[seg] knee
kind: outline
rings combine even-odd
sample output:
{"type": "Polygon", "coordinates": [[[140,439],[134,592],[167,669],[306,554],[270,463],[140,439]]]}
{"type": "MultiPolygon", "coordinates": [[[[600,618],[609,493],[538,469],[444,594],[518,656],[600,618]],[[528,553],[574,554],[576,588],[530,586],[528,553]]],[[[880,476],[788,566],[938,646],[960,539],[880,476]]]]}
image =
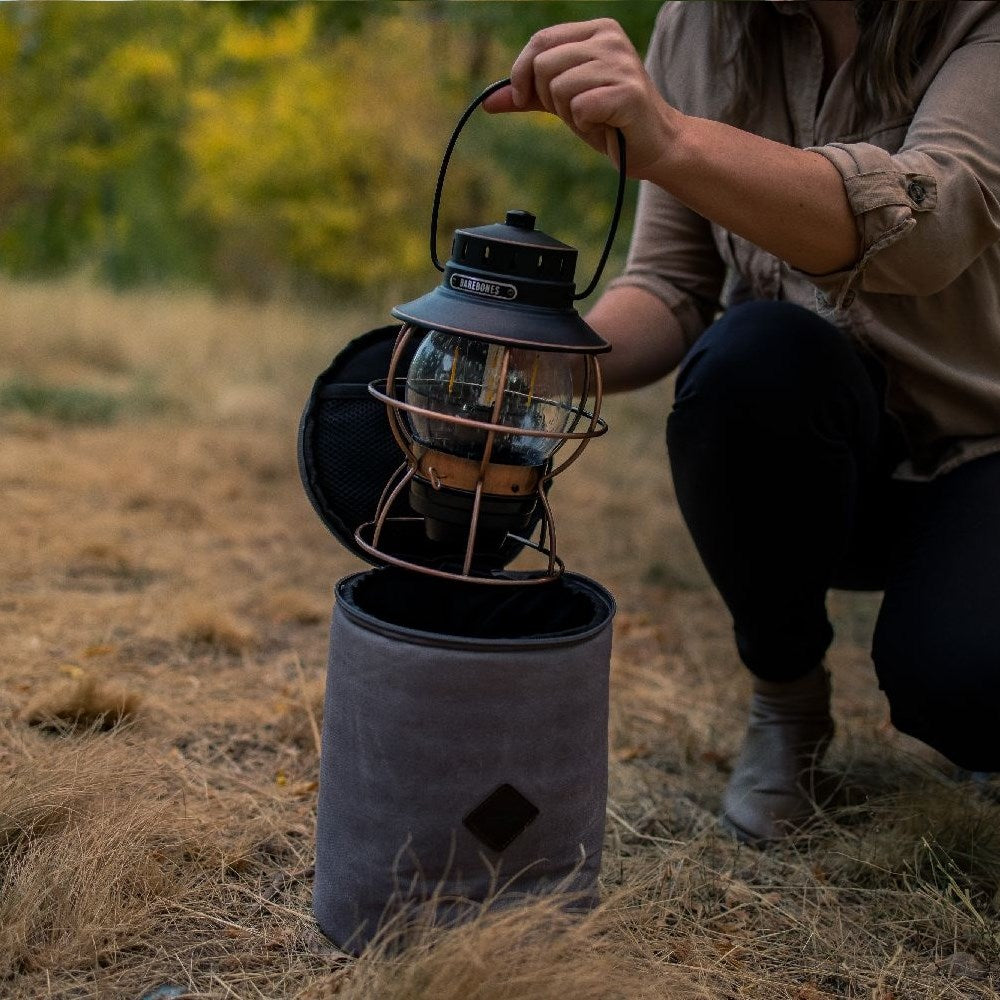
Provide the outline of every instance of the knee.
{"type": "Polygon", "coordinates": [[[752,400],[755,409],[778,403],[786,406],[790,396],[804,401],[814,397],[819,386],[829,384],[832,368],[860,365],[845,335],[819,316],[793,303],[761,301],[732,307],[700,337],[679,372],[676,393],[677,402],[681,405],[696,401],[710,401],[712,405],[738,405],[752,400]]]}
{"type": "Polygon", "coordinates": [[[895,728],[933,747],[960,767],[978,771],[1000,771],[1000,743],[996,736],[1000,718],[1000,661],[995,640],[979,631],[951,630],[940,622],[908,623],[908,627],[894,629],[881,623],[875,634],[872,654],[881,687],[889,702],[892,722],[895,728]]]}

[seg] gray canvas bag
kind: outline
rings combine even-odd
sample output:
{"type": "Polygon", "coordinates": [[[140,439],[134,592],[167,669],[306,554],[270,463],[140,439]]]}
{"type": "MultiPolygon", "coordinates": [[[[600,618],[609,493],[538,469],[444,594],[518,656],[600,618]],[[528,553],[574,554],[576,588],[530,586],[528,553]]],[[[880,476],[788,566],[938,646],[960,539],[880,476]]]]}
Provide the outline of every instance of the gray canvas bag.
{"type": "MultiPolygon", "coordinates": [[[[382,566],[346,577],[336,585],[324,710],[313,909],[321,930],[343,949],[359,952],[384,924],[411,916],[445,922],[461,918],[485,902],[501,907],[538,893],[567,892],[567,905],[585,907],[596,902],[607,794],[608,677],[614,601],[604,588],[584,577],[566,572],[553,583],[497,587],[441,579],[382,566]]],[[[394,448],[383,407],[365,398],[362,386],[385,373],[395,329],[384,329],[357,340],[319,377],[300,424],[299,455],[303,482],[317,512],[335,535],[356,554],[352,531],[374,511],[394,448]],[[371,455],[385,453],[384,465],[364,483],[371,455]],[[350,504],[337,497],[344,479],[350,479],[350,504]]],[[[416,537],[399,539],[400,552],[425,544],[416,537]]]]}

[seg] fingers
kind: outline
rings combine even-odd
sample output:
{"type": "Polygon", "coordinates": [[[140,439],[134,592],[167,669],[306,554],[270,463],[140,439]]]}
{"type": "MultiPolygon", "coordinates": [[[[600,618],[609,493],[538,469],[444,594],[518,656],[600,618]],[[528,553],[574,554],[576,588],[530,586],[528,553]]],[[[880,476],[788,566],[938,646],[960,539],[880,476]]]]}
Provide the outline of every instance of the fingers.
{"type": "MultiPolygon", "coordinates": [[[[609,30],[609,25],[620,31],[618,24],[605,18],[592,21],[567,23],[543,29],[535,34],[515,60],[511,72],[513,104],[520,109],[525,109],[541,96],[536,90],[536,61],[539,56],[560,46],[589,41],[600,32],[609,30]]],[[[544,99],[539,106],[545,107],[544,99]]]]}
{"type": "Polygon", "coordinates": [[[507,86],[492,94],[483,102],[482,107],[487,113],[505,113],[529,110],[543,110],[540,105],[536,107],[521,107],[514,103],[512,86],[507,86]]]}
{"type": "Polygon", "coordinates": [[[538,110],[554,110],[573,130],[576,134],[599,152],[606,153],[617,163],[617,145],[613,130],[604,126],[600,119],[601,109],[609,108],[609,99],[613,92],[612,85],[599,82],[606,79],[598,63],[589,63],[582,66],[572,67],[556,79],[551,87],[553,108],[545,108],[536,96],[527,107],[515,106],[511,87],[505,87],[489,96],[481,107],[489,113],[505,113],[538,110]]]}
{"type": "Polygon", "coordinates": [[[546,86],[544,95],[541,99],[546,108],[574,127],[581,127],[581,122],[574,114],[573,103],[576,98],[593,89],[613,87],[616,82],[607,65],[594,60],[581,64],[571,65],[558,73],[546,86]]]}
{"type": "Polygon", "coordinates": [[[619,164],[619,152],[615,125],[609,124],[619,119],[621,112],[620,94],[612,87],[600,87],[587,90],[574,97],[570,103],[570,111],[572,127],[577,134],[596,150],[608,156],[617,167],[619,164]]]}
{"type": "MultiPolygon", "coordinates": [[[[646,75],[640,58],[620,25],[608,18],[593,21],[559,25],[539,31],[520,54],[512,69],[511,102],[518,108],[541,108],[557,115],[572,127],[582,129],[595,121],[592,117],[585,121],[574,118],[572,109],[574,100],[588,91],[612,88],[620,99],[641,91],[646,75]]],[[[610,94],[602,93],[597,101],[584,103],[585,108],[607,107],[610,94]]],[[[613,124],[608,118],[603,124],[613,124]]]]}
{"type": "Polygon", "coordinates": [[[486,111],[544,110],[557,115],[583,140],[618,163],[617,128],[630,144],[629,169],[634,176],[640,176],[647,165],[655,163],[662,154],[663,118],[668,108],[647,74],[640,57],[619,23],[606,18],[560,25],[538,31],[521,52],[511,69],[511,85],[491,96],[484,105],[486,111]]]}

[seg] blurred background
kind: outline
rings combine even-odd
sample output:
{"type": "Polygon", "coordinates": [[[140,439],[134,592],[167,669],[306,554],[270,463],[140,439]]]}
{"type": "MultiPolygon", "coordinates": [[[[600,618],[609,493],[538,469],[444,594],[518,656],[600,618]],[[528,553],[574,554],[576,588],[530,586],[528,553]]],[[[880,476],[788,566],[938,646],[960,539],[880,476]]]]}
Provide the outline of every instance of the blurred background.
{"type": "MultiPolygon", "coordinates": [[[[362,297],[392,300],[428,285],[427,221],[442,148],[462,108],[489,82],[507,74],[515,55],[536,29],[548,24],[612,14],[644,50],[660,0],[610,4],[587,2],[268,2],[20,3],[0,6],[0,267],[7,275],[29,279],[76,272],[118,290],[148,284],[189,285],[256,299],[288,295],[319,303],[362,297]]],[[[498,221],[507,208],[524,207],[538,214],[540,227],[581,249],[580,276],[587,278],[602,244],[613,200],[614,178],[608,163],[573,137],[553,116],[527,115],[496,120],[474,115],[453,162],[441,217],[444,248],[453,227],[498,221]]]]}

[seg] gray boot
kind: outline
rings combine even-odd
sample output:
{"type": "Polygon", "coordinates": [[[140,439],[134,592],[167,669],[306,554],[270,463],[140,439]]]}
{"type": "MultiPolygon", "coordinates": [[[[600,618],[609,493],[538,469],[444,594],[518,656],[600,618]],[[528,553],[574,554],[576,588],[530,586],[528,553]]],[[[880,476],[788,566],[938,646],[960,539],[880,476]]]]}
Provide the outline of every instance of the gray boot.
{"type": "Polygon", "coordinates": [[[723,821],[740,840],[757,844],[782,839],[814,815],[813,780],[814,772],[832,738],[834,725],[830,712],[830,685],[828,671],[821,665],[804,677],[785,683],[754,681],[747,735],[722,798],[723,821]]]}

